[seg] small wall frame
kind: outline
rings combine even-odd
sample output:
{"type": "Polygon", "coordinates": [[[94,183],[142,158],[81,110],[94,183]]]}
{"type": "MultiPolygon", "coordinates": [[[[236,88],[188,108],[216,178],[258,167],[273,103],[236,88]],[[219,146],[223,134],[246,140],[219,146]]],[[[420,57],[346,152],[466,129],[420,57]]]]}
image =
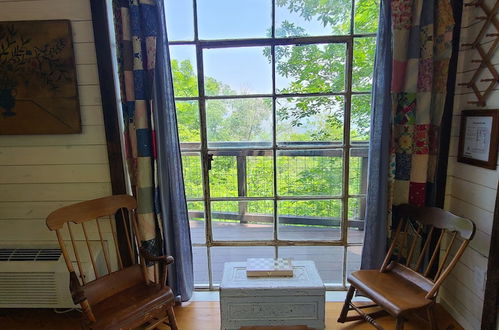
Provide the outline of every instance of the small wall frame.
{"type": "Polygon", "coordinates": [[[458,161],[464,163],[495,170],[497,165],[497,161],[499,138],[499,109],[493,109],[489,110],[462,110],[458,151],[458,161]]]}

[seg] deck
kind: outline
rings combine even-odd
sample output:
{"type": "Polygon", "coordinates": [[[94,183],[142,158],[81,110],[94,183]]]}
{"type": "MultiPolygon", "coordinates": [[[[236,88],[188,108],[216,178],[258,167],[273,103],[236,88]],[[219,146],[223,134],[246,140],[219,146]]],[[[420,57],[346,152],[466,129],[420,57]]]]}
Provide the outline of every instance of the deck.
{"type": "MultiPolygon", "coordinates": [[[[278,248],[279,257],[289,257],[299,260],[310,260],[314,261],[322,278],[325,283],[341,284],[344,253],[344,247],[340,246],[287,246],[278,248]]],[[[224,262],[241,261],[254,257],[275,257],[275,247],[263,246],[238,247],[211,247],[211,253],[213,280],[214,285],[221,283],[224,262]]],[[[271,240],[273,236],[273,229],[271,224],[253,224],[233,222],[218,222],[214,221],[212,227],[214,239],[227,241],[231,240],[238,241],[271,240]]],[[[278,230],[280,239],[305,241],[310,240],[338,240],[340,236],[340,229],[335,227],[299,226],[281,225],[278,230]]],[[[194,269],[194,278],[196,285],[207,285],[208,279],[207,248],[196,245],[193,249],[194,269]]],[[[352,246],[347,248],[346,259],[346,268],[347,274],[359,268],[362,246],[352,246]]],[[[191,235],[193,244],[205,244],[205,234],[204,221],[191,221],[191,235]]],[[[362,243],[364,232],[355,228],[348,228],[349,243],[362,243]]]]}

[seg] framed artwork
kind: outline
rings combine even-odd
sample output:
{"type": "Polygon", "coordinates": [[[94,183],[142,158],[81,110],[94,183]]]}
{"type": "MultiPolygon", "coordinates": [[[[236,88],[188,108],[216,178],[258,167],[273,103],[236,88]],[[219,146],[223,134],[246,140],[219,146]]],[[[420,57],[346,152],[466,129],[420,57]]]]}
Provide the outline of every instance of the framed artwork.
{"type": "Polygon", "coordinates": [[[75,64],[71,28],[69,20],[51,20],[49,21],[28,21],[0,22],[0,134],[62,134],[81,133],[81,124],[75,64]]]}
{"type": "Polygon", "coordinates": [[[495,170],[496,169],[499,138],[499,109],[491,110],[462,110],[458,152],[458,161],[469,164],[495,170]]]}

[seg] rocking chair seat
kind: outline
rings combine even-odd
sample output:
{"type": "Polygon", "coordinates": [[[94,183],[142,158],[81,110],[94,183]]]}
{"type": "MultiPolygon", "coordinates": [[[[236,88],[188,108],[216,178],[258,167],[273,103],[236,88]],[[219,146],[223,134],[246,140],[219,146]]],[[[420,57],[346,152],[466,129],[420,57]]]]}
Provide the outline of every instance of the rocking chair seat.
{"type": "Polygon", "coordinates": [[[86,325],[93,329],[119,329],[124,325],[128,325],[136,323],[140,324],[147,320],[152,315],[156,313],[160,314],[165,305],[173,303],[174,295],[169,287],[161,288],[161,285],[147,285],[144,283],[139,283],[100,302],[91,308],[97,320],[96,322],[86,325]]]}
{"type": "Polygon", "coordinates": [[[425,298],[427,292],[404,278],[393,272],[381,272],[378,270],[360,270],[352,273],[348,278],[348,282],[352,284],[356,289],[367,296],[393,316],[396,317],[410,311],[422,308],[434,303],[433,300],[425,298]]]}

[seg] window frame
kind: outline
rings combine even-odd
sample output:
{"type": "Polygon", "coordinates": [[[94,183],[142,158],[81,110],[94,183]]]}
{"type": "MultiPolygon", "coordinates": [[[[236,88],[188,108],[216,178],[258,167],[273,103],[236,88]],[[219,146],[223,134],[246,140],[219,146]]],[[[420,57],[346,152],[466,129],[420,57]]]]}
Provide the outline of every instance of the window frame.
{"type": "Polygon", "coordinates": [[[368,149],[369,141],[350,142],[350,127],[352,103],[352,95],[371,95],[371,91],[352,91],[353,50],[355,38],[376,38],[376,33],[355,33],[354,26],[355,8],[356,0],[351,0],[350,30],[348,35],[334,35],[275,38],[276,23],[275,10],[275,0],[271,0],[272,9],[271,34],[269,38],[199,40],[197,0],[192,0],[193,8],[194,40],[181,40],[169,41],[169,46],[194,46],[196,57],[196,70],[199,95],[190,97],[176,97],[174,101],[197,101],[200,125],[200,143],[181,143],[182,154],[192,153],[201,156],[203,191],[204,198],[187,198],[188,202],[204,202],[205,236],[205,243],[193,243],[192,247],[206,247],[208,260],[208,288],[213,291],[217,286],[213,284],[210,247],[248,246],[275,246],[275,256],[278,256],[278,247],[289,246],[343,246],[342,285],[326,285],[327,289],[342,290],[346,289],[347,253],[349,247],[360,246],[364,243],[348,242],[348,226],[349,198],[365,198],[366,194],[349,194],[350,170],[350,159],[352,152],[361,148],[368,149]],[[345,64],[345,90],[340,92],[302,93],[276,93],[276,63],[275,48],[279,46],[296,45],[331,44],[345,44],[346,49],[345,64]],[[337,144],[296,146],[279,144],[277,140],[277,132],[276,103],[279,98],[334,96],[338,95],[344,97],[343,133],[342,142],[337,144]],[[213,100],[255,98],[272,98],[272,145],[267,147],[260,146],[252,148],[219,148],[208,145],[206,118],[206,101],[213,100]],[[203,53],[204,49],[218,49],[240,47],[256,47],[270,47],[272,76],[272,93],[236,95],[224,95],[210,96],[205,94],[203,53]],[[279,196],[277,184],[277,156],[280,151],[307,150],[327,152],[327,150],[342,150],[342,195],[296,196],[279,196]],[[210,157],[227,154],[232,151],[263,151],[273,155],[273,197],[210,197],[210,157]],[[278,202],[285,200],[341,200],[341,232],[339,240],[308,240],[304,241],[284,240],[278,238],[278,202]],[[211,202],[232,201],[257,201],[259,200],[272,200],[274,205],[273,240],[255,241],[213,240],[211,202]]]}

